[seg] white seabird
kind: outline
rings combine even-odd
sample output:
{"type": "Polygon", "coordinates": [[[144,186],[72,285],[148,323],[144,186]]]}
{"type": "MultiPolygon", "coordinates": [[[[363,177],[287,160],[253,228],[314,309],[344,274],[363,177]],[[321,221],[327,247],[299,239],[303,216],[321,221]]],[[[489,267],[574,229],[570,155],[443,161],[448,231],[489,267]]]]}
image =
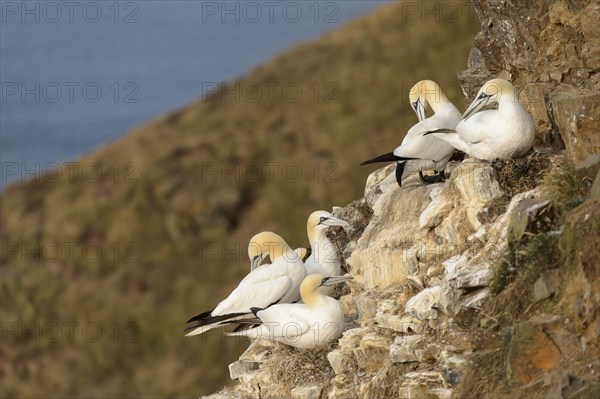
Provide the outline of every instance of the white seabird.
{"type": "Polygon", "coordinates": [[[306,270],[302,261],[298,256],[279,235],[271,232],[263,232],[254,236],[250,241],[248,248],[248,255],[251,260],[253,269],[239,284],[226,299],[222,300],[214,309],[199,314],[188,321],[189,325],[186,328],[186,336],[194,336],[250,315],[252,307],[264,308],[277,303],[290,303],[300,300],[299,286],[306,275],[306,270]],[[266,256],[270,257],[272,263],[258,267],[266,256]]]}
{"type": "Polygon", "coordinates": [[[317,274],[306,276],[300,287],[303,304],[279,304],[263,309],[253,308],[252,311],[262,325],[246,331],[228,333],[229,336],[246,336],[250,338],[263,339],[280,342],[301,349],[309,349],[329,343],[337,339],[342,335],[345,325],[342,307],[338,301],[319,292],[319,287],[333,285],[353,278],[349,276],[338,276],[324,277],[317,274]]]}
{"type": "Polygon", "coordinates": [[[409,129],[400,146],[391,152],[361,163],[363,165],[379,162],[388,162],[397,161],[396,174],[396,179],[400,187],[405,170],[412,171],[418,171],[423,182],[428,183],[444,181],[444,170],[454,151],[453,147],[442,140],[425,137],[423,133],[444,128],[449,129],[454,129],[461,118],[460,112],[447,98],[439,86],[431,80],[422,80],[413,86],[409,94],[409,101],[418,118],[419,122],[409,129]],[[434,114],[428,118],[424,118],[428,104],[432,107],[434,114]],[[427,177],[422,174],[423,170],[435,170],[436,176],[427,177]]]}
{"type": "Polygon", "coordinates": [[[477,159],[491,161],[498,159],[516,158],[525,155],[532,147],[535,136],[535,127],[531,117],[519,102],[516,88],[508,81],[501,79],[494,79],[485,83],[479,91],[475,99],[465,112],[455,129],[436,129],[425,134],[431,135],[443,140],[460,150],[477,159]],[[480,111],[485,105],[497,103],[499,107],[495,110],[480,111]]]}
{"type": "MultiPolygon", "coordinates": [[[[326,235],[327,228],[333,226],[339,226],[345,228],[351,227],[348,223],[335,217],[331,213],[324,211],[315,211],[309,217],[307,223],[307,233],[311,248],[311,253],[304,263],[308,274],[319,274],[326,277],[333,276],[338,276],[342,274],[342,262],[338,255],[336,246],[326,235]]],[[[325,286],[319,290],[323,295],[330,295],[333,291],[333,286],[325,286]]]]}

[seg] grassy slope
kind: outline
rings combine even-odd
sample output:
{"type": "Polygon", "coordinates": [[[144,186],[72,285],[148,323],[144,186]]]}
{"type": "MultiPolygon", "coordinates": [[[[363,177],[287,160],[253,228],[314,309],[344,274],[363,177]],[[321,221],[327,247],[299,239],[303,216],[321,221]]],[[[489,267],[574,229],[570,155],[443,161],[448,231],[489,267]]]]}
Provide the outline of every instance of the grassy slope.
{"type": "Polygon", "coordinates": [[[186,318],[216,303],[249,269],[243,256],[207,255],[206,242],[244,250],[251,235],[266,228],[279,232],[291,242],[306,245],[305,220],[312,210],[346,203],[361,196],[368,170],[357,163],[394,147],[415,118],[407,103],[407,89],[416,81],[427,77],[443,84],[456,82],[456,72],[464,68],[477,23],[466,18],[454,23],[424,23],[415,18],[404,20],[399,4],[393,4],[308,44],[292,49],[241,79],[241,87],[250,82],[300,83],[303,94],[298,102],[284,101],[277,89],[273,102],[266,94],[256,103],[216,95],[142,127],[80,161],[97,162],[105,173],[99,182],[84,181],[78,172],[73,182],[63,176],[58,182],[38,181],[7,188],[2,198],[2,242],[19,245],[15,256],[3,244],[2,267],[2,322],[22,322],[27,327],[72,321],[79,322],[72,344],[65,335],[55,343],[18,333],[3,342],[0,357],[3,396],[73,396],[85,394],[104,397],[187,396],[210,392],[227,382],[227,364],[240,353],[242,345],[212,337],[207,340],[182,338],[182,328],[186,318]],[[303,177],[296,183],[282,178],[282,167],[276,167],[273,181],[264,173],[260,182],[230,176],[202,178],[202,170],[209,165],[247,168],[249,162],[294,162],[301,166],[303,177]],[[40,262],[25,255],[23,249],[57,242],[64,250],[59,262],[48,262],[54,255],[42,253],[40,262]],[[79,248],[90,242],[99,244],[104,253],[98,262],[86,261],[80,249],[67,254],[68,243],[80,243],[79,248]],[[123,333],[115,343],[111,325],[133,322],[138,326],[137,343],[126,343],[123,333]],[[81,337],[86,323],[97,323],[104,331],[96,344],[81,337]],[[337,91],[332,104],[322,101],[332,82],[337,91]],[[136,165],[133,182],[123,182],[130,161],[136,165]],[[106,173],[116,163],[122,172],[115,184],[113,173],[106,173]],[[322,98],[315,102],[313,84],[319,84],[322,98]],[[124,250],[128,242],[139,251],[133,256],[124,250]],[[114,255],[114,244],[119,243],[119,257],[114,255]],[[320,173],[315,180],[315,164],[320,173]]]}

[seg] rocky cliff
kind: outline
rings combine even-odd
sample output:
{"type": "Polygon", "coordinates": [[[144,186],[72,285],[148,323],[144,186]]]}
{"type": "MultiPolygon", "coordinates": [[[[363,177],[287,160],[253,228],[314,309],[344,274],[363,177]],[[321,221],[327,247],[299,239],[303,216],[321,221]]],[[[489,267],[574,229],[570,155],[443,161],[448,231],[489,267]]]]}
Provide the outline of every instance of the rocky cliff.
{"type": "Polygon", "coordinates": [[[469,57],[469,70],[458,74],[469,99],[486,79],[496,75],[512,80],[521,90],[521,99],[537,122],[537,148],[524,159],[491,163],[468,159],[450,164],[451,177],[444,183],[423,186],[414,174],[401,189],[395,184],[391,166],[370,175],[363,198],[334,212],[352,224],[352,230],[332,233],[354,282],[339,295],[347,316],[346,330],[338,343],[313,351],[301,351],[262,342],[254,342],[230,368],[230,374],[239,384],[210,397],[217,398],[458,398],[500,397],[569,398],[598,397],[600,314],[600,168],[599,84],[600,54],[599,29],[600,3],[560,1],[531,1],[475,2],[482,26],[469,57]]]}
{"type": "Polygon", "coordinates": [[[583,161],[588,155],[600,152],[598,133],[600,126],[600,78],[597,73],[600,68],[600,30],[597,23],[600,18],[600,4],[596,1],[472,1],[481,22],[481,31],[476,35],[475,46],[470,52],[467,70],[459,74],[467,97],[471,100],[480,86],[489,78],[499,76],[511,81],[521,89],[520,97],[537,123],[538,145],[549,147],[560,148],[562,140],[570,157],[576,162],[583,161]]]}

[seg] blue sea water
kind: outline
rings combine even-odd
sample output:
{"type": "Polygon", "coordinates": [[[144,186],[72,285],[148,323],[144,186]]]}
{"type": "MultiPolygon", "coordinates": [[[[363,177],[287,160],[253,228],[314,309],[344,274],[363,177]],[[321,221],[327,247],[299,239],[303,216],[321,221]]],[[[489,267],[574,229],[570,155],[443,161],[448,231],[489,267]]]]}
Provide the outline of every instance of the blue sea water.
{"type": "Polygon", "coordinates": [[[219,82],[235,78],[297,43],[311,39],[373,9],[386,2],[382,0],[300,1],[179,1],[175,0],[141,1],[2,1],[0,5],[0,151],[2,170],[0,185],[29,178],[52,167],[55,163],[73,159],[122,135],[132,127],[190,103],[219,82]]]}

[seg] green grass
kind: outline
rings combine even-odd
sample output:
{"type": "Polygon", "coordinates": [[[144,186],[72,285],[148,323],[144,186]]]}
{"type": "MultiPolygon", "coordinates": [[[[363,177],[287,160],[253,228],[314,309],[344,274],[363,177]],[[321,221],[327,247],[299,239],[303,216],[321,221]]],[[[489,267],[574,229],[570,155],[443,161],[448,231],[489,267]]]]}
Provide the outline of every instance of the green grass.
{"type": "Polygon", "coordinates": [[[545,232],[530,236],[524,243],[510,243],[504,254],[502,254],[496,262],[494,277],[491,284],[491,290],[493,295],[497,295],[501,292],[510,284],[518,280],[518,283],[521,288],[526,287],[531,287],[544,270],[558,268],[560,264],[559,234],[545,232]]]}
{"type": "Polygon", "coordinates": [[[527,232],[521,237],[509,239],[506,250],[496,258],[494,267],[495,271],[491,286],[492,294],[497,295],[505,289],[511,283],[516,282],[520,288],[531,287],[544,270],[557,268],[562,264],[563,253],[560,245],[562,228],[567,213],[584,202],[589,186],[585,180],[578,177],[573,164],[560,160],[544,177],[541,185],[542,195],[552,201],[551,209],[534,221],[527,232]]]}
{"type": "Polygon", "coordinates": [[[305,225],[307,216],[315,209],[329,209],[361,197],[367,175],[375,168],[359,168],[358,163],[399,145],[406,130],[417,121],[407,101],[407,88],[424,77],[456,88],[456,73],[466,68],[466,59],[479,23],[466,17],[458,21],[437,23],[403,15],[400,4],[391,4],[319,39],[293,48],[240,79],[239,84],[273,82],[299,84],[305,94],[296,102],[286,101],[277,89],[272,100],[265,95],[259,102],[221,100],[219,93],[138,128],[113,143],[79,160],[83,164],[96,161],[106,171],[116,164],[120,173],[116,182],[111,172],[92,183],[81,178],[31,182],[6,188],[1,200],[3,243],[11,243],[22,249],[27,245],[56,243],[101,246],[104,255],[94,263],[78,251],[53,263],[43,256],[39,263],[23,255],[25,250],[2,254],[2,322],[30,326],[69,322],[79,322],[78,340],[34,341],[21,332],[4,340],[1,350],[1,397],[194,397],[215,391],[228,383],[227,364],[236,359],[245,346],[213,335],[206,341],[182,337],[185,319],[216,304],[249,270],[244,255],[248,239],[255,233],[269,229],[281,233],[289,242],[306,246],[305,225]],[[271,180],[266,174],[261,180],[205,174],[207,165],[216,165],[218,169],[244,167],[250,162],[262,165],[267,162],[294,163],[304,172],[298,181],[285,180],[280,166],[271,180]],[[337,102],[314,101],[314,85],[324,89],[331,83],[337,91],[337,102]],[[122,333],[115,343],[110,328],[135,323],[135,342],[125,342],[122,333]],[[92,322],[103,328],[102,340],[93,343],[81,338],[81,329],[92,322]],[[133,245],[136,254],[132,262],[127,262],[126,245],[133,245]],[[240,247],[233,258],[222,251],[240,247]],[[135,165],[133,176],[126,180],[129,165],[135,165]],[[216,245],[220,251],[208,253],[207,246],[216,245]],[[119,245],[118,257],[110,250],[119,245]]]}

